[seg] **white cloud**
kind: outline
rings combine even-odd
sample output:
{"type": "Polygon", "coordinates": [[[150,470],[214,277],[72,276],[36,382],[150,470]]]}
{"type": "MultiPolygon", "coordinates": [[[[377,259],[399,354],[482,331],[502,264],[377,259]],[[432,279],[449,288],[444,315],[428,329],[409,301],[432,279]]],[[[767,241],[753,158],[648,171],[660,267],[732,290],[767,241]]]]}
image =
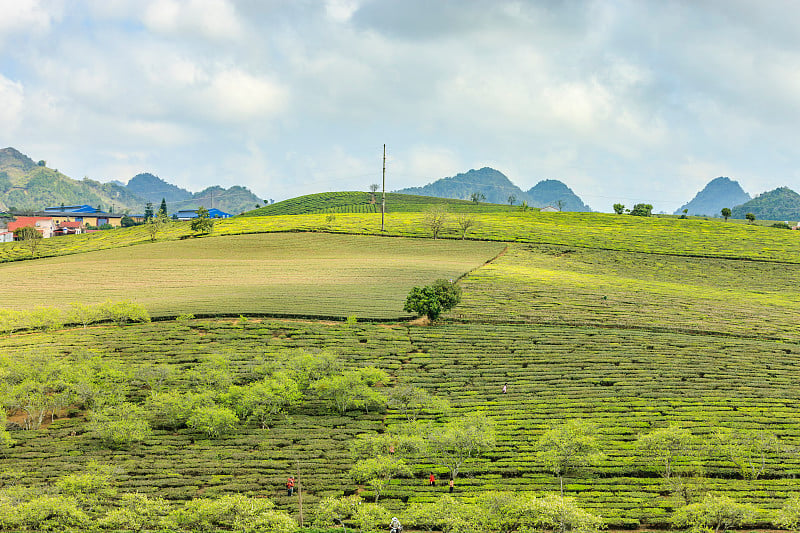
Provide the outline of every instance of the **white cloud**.
{"type": "Polygon", "coordinates": [[[7,135],[15,130],[22,120],[24,109],[24,89],[22,84],[8,79],[0,74],[0,107],[0,124],[3,124],[4,133],[7,135]]]}
{"type": "Polygon", "coordinates": [[[53,23],[60,19],[63,8],[60,1],[54,1],[44,4],[38,0],[0,0],[0,35],[11,33],[38,33],[49,29],[53,23]]]}
{"type": "Polygon", "coordinates": [[[241,31],[241,24],[233,4],[220,0],[153,0],[148,4],[143,13],[142,20],[148,29],[157,33],[172,34],[195,34],[216,39],[228,39],[240,37],[241,31]]]}
{"type": "Polygon", "coordinates": [[[255,76],[236,69],[222,71],[214,75],[207,88],[202,91],[202,98],[200,104],[203,108],[196,111],[206,113],[222,122],[237,122],[258,120],[276,114],[284,109],[288,100],[288,93],[283,87],[264,77],[255,76]]]}

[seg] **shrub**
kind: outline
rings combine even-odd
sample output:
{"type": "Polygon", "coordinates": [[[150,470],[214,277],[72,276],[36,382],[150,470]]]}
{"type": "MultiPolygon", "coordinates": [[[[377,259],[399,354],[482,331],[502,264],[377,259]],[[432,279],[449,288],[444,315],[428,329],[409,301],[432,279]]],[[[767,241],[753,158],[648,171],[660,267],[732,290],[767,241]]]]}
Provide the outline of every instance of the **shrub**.
{"type": "Polygon", "coordinates": [[[449,310],[456,306],[461,300],[461,289],[454,282],[440,279],[432,285],[421,287],[414,287],[409,294],[404,307],[404,311],[408,312],[412,312],[418,315],[425,315],[432,321],[437,319],[441,313],[449,310]]]}
{"type": "Polygon", "coordinates": [[[123,448],[135,442],[141,442],[150,435],[151,431],[144,409],[136,405],[126,402],[119,405],[108,407],[93,415],[90,427],[92,432],[106,446],[113,448],[123,448]]]}
{"type": "Polygon", "coordinates": [[[170,513],[171,507],[168,501],[161,498],[152,498],[144,494],[135,493],[122,494],[118,502],[119,507],[111,510],[97,521],[97,525],[103,529],[126,530],[138,531],[143,530],[158,530],[164,526],[165,517],[170,513]]]}
{"type": "Polygon", "coordinates": [[[752,519],[755,514],[755,509],[752,505],[739,503],[729,497],[708,493],[701,502],[687,505],[677,510],[673,517],[673,524],[678,527],[689,527],[691,532],[706,532],[711,529],[717,532],[742,525],[752,519]]]}
{"type": "Polygon", "coordinates": [[[42,495],[33,498],[23,503],[16,508],[18,525],[23,529],[28,529],[36,531],[74,531],[89,530],[91,523],[89,515],[79,508],[74,498],[58,495],[42,495]]]}
{"type": "Polygon", "coordinates": [[[269,500],[261,498],[254,498],[241,495],[228,495],[217,499],[199,498],[189,501],[182,507],[171,512],[166,522],[170,527],[192,531],[211,531],[221,529],[230,529],[246,532],[263,532],[286,533],[297,529],[297,525],[291,517],[284,513],[274,510],[274,504],[269,500]]]}
{"type": "Polygon", "coordinates": [[[105,319],[111,320],[118,325],[122,325],[129,322],[150,322],[149,315],[144,307],[130,301],[121,301],[117,302],[107,301],[100,306],[100,315],[105,319]]]}
{"type": "Polygon", "coordinates": [[[239,419],[233,411],[227,407],[213,406],[204,406],[195,409],[187,422],[187,426],[197,431],[204,433],[209,437],[213,438],[233,430],[239,421],[239,419]]]}
{"type": "Polygon", "coordinates": [[[775,522],[775,525],[780,528],[797,531],[800,527],[800,494],[795,494],[789,497],[777,514],[775,522]]]}

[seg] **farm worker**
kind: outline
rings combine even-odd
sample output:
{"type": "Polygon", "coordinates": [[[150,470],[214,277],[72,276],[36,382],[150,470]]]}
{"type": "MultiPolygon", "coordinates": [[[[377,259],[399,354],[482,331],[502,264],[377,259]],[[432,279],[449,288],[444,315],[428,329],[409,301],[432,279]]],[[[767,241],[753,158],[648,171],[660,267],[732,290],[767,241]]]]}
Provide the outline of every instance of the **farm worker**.
{"type": "Polygon", "coordinates": [[[454,489],[454,480],[451,478],[449,482],[449,493],[453,493],[454,489]]]}
{"type": "Polygon", "coordinates": [[[435,486],[435,478],[433,473],[431,473],[429,477],[429,485],[431,486],[435,486]]]}
{"type": "Polygon", "coordinates": [[[393,517],[391,521],[390,528],[390,533],[401,533],[402,529],[402,527],[397,517],[393,517]]]}
{"type": "Polygon", "coordinates": [[[287,481],[286,485],[287,489],[287,495],[289,496],[293,496],[294,484],[294,477],[290,476],[287,481]]]}
{"type": "Polygon", "coordinates": [[[502,389],[502,393],[505,394],[507,391],[507,383],[503,385],[502,389]]]}

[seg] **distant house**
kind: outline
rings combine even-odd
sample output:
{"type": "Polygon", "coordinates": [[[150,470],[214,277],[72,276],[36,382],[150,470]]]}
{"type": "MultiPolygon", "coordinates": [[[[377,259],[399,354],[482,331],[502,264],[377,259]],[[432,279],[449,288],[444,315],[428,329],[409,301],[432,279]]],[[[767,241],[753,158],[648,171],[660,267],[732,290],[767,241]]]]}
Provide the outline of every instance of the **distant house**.
{"type": "Polygon", "coordinates": [[[7,242],[12,242],[14,239],[13,233],[12,231],[0,230],[0,243],[7,242]]]}
{"type": "Polygon", "coordinates": [[[540,209],[540,212],[560,212],[560,210],[558,208],[551,205],[545,207],[540,209]]]}
{"type": "Polygon", "coordinates": [[[82,205],[64,206],[50,207],[46,207],[44,211],[46,213],[93,213],[99,211],[96,208],[86,204],[82,205]]]}
{"type": "Polygon", "coordinates": [[[86,225],[98,227],[104,224],[109,224],[114,227],[121,227],[121,220],[124,215],[116,213],[109,213],[98,211],[90,206],[65,206],[64,211],[60,210],[54,211],[53,208],[46,208],[44,212],[38,213],[38,215],[51,217],[57,224],[64,222],[80,222],[86,225]],[[68,208],[80,208],[79,210],[67,211],[68,208]],[[83,209],[90,207],[91,211],[83,209]]]}
{"type": "MultiPolygon", "coordinates": [[[[173,215],[179,220],[185,221],[193,219],[197,217],[197,210],[195,209],[193,210],[182,210],[178,211],[173,215]]],[[[216,208],[208,209],[209,218],[228,218],[233,215],[223,212],[216,208]]]]}
{"type": "Polygon", "coordinates": [[[13,221],[8,223],[7,230],[13,233],[17,229],[22,227],[31,226],[41,233],[44,238],[48,238],[51,237],[56,229],[56,224],[52,218],[48,217],[40,217],[36,216],[32,217],[20,216],[13,221]]]}
{"type": "Polygon", "coordinates": [[[55,235],[66,235],[79,234],[83,233],[85,229],[82,222],[74,221],[63,221],[57,224],[55,235]]]}

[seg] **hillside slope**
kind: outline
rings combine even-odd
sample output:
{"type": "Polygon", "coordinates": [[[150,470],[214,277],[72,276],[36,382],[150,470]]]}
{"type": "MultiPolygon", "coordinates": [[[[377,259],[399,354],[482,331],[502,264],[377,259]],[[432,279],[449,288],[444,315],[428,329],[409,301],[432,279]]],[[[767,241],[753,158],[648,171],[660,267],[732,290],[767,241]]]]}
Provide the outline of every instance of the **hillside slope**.
{"type": "Polygon", "coordinates": [[[800,195],[787,187],[782,187],[764,193],[741,205],[737,206],[732,209],[732,217],[735,218],[743,219],[747,213],[752,213],[760,220],[795,221],[800,220],[800,195]]]}

